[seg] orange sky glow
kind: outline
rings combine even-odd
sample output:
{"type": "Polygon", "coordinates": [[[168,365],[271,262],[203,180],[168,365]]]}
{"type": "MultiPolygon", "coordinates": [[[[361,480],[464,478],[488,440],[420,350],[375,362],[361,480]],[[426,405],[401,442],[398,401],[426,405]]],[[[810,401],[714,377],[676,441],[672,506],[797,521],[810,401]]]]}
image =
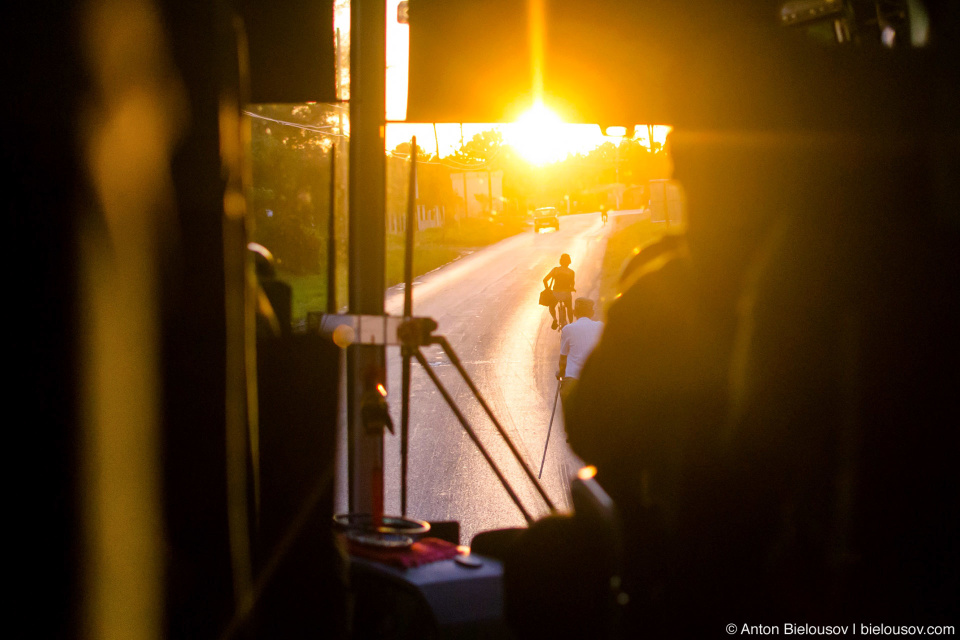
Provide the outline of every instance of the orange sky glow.
{"type": "MultiPolygon", "coordinates": [[[[445,157],[455,152],[463,142],[469,142],[476,133],[493,129],[500,131],[504,141],[533,164],[540,165],[563,160],[570,154],[585,154],[606,142],[618,143],[621,138],[604,136],[598,125],[564,123],[541,103],[535,105],[515,123],[437,123],[435,129],[432,123],[405,123],[406,111],[408,71],[409,27],[396,21],[398,0],[387,0],[386,95],[386,119],[385,146],[388,151],[416,136],[418,146],[430,153],[445,157]]],[[[349,29],[349,5],[339,5],[335,21],[342,33],[349,29]]],[[[671,127],[654,126],[654,142],[662,144],[671,127]]],[[[647,127],[637,126],[635,138],[645,146],[649,146],[647,127]]]]}

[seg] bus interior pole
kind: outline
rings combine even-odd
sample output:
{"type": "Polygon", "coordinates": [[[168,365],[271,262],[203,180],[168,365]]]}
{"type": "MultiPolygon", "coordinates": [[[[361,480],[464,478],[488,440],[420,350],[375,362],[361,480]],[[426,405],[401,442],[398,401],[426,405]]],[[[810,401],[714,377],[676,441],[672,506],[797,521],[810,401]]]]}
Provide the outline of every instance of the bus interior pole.
{"type": "Polygon", "coordinates": [[[337,312],[336,299],[336,197],[336,179],[337,143],[330,147],[329,158],[329,204],[327,254],[327,299],[326,310],[329,315],[337,312]]]}
{"type": "MultiPolygon", "coordinates": [[[[404,274],[404,304],[403,315],[406,321],[412,317],[413,265],[414,237],[416,229],[417,165],[417,140],[415,135],[411,140],[410,173],[405,233],[404,274]]],[[[408,465],[409,419],[411,360],[412,355],[408,346],[405,344],[401,347],[402,353],[401,447],[401,515],[407,516],[407,487],[408,465]]]]}
{"type": "MultiPolygon", "coordinates": [[[[351,314],[383,315],[385,282],[385,182],[386,167],[384,137],[385,117],[386,17],[382,0],[352,0],[351,5],[351,69],[349,183],[349,309],[351,314]]],[[[378,385],[385,387],[385,348],[383,344],[360,344],[366,336],[358,336],[358,343],[348,348],[347,387],[347,427],[349,506],[352,513],[383,514],[384,489],[383,485],[384,425],[382,421],[364,420],[363,401],[377,392],[378,385]]]]}

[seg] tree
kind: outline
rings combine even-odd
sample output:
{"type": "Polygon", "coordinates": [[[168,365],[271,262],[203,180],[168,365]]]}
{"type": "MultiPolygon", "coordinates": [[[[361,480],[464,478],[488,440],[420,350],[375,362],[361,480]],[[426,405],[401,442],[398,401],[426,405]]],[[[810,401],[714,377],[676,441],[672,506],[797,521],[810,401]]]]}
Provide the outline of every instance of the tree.
{"type": "MultiPolygon", "coordinates": [[[[491,129],[474,135],[472,139],[463,144],[453,155],[448,157],[456,162],[467,164],[476,164],[480,163],[487,164],[496,161],[504,146],[501,132],[495,129],[491,129]]],[[[482,170],[496,170],[485,165],[482,170]]]]}
{"type": "Polygon", "coordinates": [[[252,209],[252,238],[272,251],[281,269],[292,274],[318,273],[322,270],[330,204],[330,159],[339,119],[337,107],[328,105],[257,105],[251,120],[251,157],[253,178],[252,209]]]}

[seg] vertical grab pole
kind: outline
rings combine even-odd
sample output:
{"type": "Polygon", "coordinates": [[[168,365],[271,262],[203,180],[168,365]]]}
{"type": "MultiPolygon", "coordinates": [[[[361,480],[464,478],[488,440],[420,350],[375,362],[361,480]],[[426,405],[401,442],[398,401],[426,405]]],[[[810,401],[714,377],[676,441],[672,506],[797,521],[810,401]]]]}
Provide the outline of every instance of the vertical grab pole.
{"type": "MultiPolygon", "coordinates": [[[[386,14],[382,0],[352,0],[350,4],[351,24],[350,38],[351,72],[348,219],[349,268],[348,305],[350,314],[380,315],[384,313],[386,222],[385,217],[386,184],[385,119],[386,14]]],[[[377,391],[377,385],[385,383],[385,346],[359,340],[347,349],[349,511],[383,515],[384,426],[365,419],[363,408],[364,398],[377,391]]]]}
{"type": "Polygon", "coordinates": [[[538,475],[538,479],[542,478],[542,473],[544,466],[548,448],[551,432],[559,397],[562,381],[563,380],[558,380],[557,390],[555,396],[555,401],[551,415],[548,431],[545,443],[543,456],[538,475]]]}
{"type": "Polygon", "coordinates": [[[336,222],[335,218],[336,204],[336,143],[330,149],[330,183],[327,254],[327,303],[326,308],[328,314],[335,314],[337,310],[336,303],[336,222]]]}
{"type": "MultiPolygon", "coordinates": [[[[416,219],[417,155],[416,135],[411,139],[411,162],[405,234],[404,275],[404,305],[403,316],[406,321],[412,316],[413,262],[414,238],[416,219]]],[[[407,516],[407,492],[410,388],[411,360],[412,355],[408,346],[405,344],[401,347],[402,357],[401,444],[401,515],[407,516]]]]}

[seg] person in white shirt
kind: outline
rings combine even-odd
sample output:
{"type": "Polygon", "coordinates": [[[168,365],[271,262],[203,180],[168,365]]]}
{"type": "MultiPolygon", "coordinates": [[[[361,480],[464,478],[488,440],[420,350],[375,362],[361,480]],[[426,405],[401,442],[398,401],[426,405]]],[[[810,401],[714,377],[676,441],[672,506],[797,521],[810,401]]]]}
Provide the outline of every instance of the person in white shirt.
{"type": "Polygon", "coordinates": [[[561,342],[558,377],[562,380],[561,395],[564,399],[571,393],[576,384],[583,366],[591,352],[599,340],[603,330],[603,322],[592,320],[594,313],[594,301],[588,298],[580,297],[575,300],[574,307],[575,322],[564,326],[561,332],[561,342]]]}

